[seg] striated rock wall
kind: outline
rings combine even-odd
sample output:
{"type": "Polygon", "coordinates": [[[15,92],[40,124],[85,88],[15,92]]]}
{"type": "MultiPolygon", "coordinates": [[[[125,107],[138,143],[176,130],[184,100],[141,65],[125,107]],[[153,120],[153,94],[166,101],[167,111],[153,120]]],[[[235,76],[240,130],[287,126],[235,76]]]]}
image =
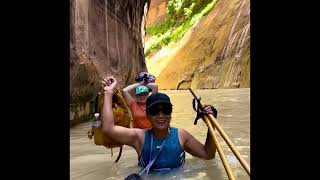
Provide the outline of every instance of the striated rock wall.
{"type": "Polygon", "coordinates": [[[147,16],[147,21],[146,26],[153,25],[163,22],[164,22],[166,15],[166,9],[168,2],[168,0],[151,0],[149,10],[147,16]]]}
{"type": "Polygon", "coordinates": [[[157,80],[160,89],[177,89],[175,88],[185,89],[191,86],[196,89],[215,88],[235,88],[250,87],[250,0],[219,0],[211,12],[205,17],[195,26],[191,29],[179,43],[179,49],[175,47],[167,57],[167,64],[159,73],[157,80]]]}
{"type": "Polygon", "coordinates": [[[134,78],[138,72],[147,70],[144,57],[143,48],[143,43],[145,20],[148,8],[147,4],[150,4],[150,0],[70,0],[70,124],[73,125],[92,117],[95,94],[100,90],[101,78],[107,75],[112,75],[116,77],[118,81],[118,87],[121,88],[130,83],[134,82],[134,78]]]}

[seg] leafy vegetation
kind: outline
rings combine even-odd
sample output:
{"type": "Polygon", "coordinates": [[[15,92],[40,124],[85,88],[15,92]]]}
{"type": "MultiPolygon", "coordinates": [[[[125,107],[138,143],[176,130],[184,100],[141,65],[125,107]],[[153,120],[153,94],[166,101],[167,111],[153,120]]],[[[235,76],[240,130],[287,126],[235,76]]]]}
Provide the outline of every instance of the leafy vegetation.
{"type": "Polygon", "coordinates": [[[148,56],[152,52],[160,49],[165,46],[170,45],[176,42],[183,37],[184,34],[197,22],[204,16],[209,12],[210,12],[218,0],[169,0],[167,7],[166,15],[166,19],[163,23],[153,26],[147,27],[146,31],[153,36],[146,42],[145,47],[145,55],[148,56]]]}

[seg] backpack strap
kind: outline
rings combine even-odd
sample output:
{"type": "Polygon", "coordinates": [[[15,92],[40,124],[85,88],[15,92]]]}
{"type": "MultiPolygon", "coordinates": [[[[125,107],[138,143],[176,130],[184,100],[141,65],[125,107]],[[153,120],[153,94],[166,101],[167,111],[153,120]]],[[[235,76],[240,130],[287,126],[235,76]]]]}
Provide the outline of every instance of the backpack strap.
{"type": "Polygon", "coordinates": [[[117,159],[116,158],[115,163],[118,162],[121,156],[123,148],[123,146],[121,146],[119,152],[117,159]]]}
{"type": "Polygon", "coordinates": [[[98,101],[99,95],[102,93],[100,92],[96,95],[94,109],[94,113],[98,113],[98,101]]]}

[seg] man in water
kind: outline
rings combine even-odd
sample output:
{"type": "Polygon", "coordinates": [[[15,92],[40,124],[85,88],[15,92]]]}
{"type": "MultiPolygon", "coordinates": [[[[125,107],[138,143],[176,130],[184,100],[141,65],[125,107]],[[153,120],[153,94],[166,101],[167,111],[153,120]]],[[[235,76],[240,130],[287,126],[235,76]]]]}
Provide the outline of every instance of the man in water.
{"type": "MultiPolygon", "coordinates": [[[[138,155],[139,163],[141,166],[146,167],[155,157],[158,153],[160,154],[150,170],[172,169],[180,167],[184,163],[185,157],[185,151],[196,157],[208,160],[215,158],[216,147],[210,135],[208,129],[205,145],[204,145],[196,139],[188,132],[181,128],[170,127],[172,109],[172,105],[168,96],[162,93],[156,93],[149,96],[146,102],[146,110],[147,116],[152,125],[152,129],[147,130],[135,128],[128,128],[115,125],[112,110],[112,97],[113,91],[117,84],[115,77],[108,77],[103,80],[104,100],[102,114],[103,134],[123,144],[133,147],[136,151],[138,155]]],[[[214,114],[210,106],[206,106],[202,112],[206,114],[214,114]]]]}

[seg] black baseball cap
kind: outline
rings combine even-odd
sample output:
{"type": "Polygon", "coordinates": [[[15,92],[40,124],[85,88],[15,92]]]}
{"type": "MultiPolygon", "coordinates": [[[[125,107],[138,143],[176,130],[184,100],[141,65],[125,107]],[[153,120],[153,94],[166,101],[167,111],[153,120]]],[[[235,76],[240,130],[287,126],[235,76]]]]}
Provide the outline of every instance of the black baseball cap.
{"type": "Polygon", "coordinates": [[[151,94],[148,98],[146,102],[146,107],[147,109],[155,105],[156,104],[161,102],[162,103],[166,103],[172,106],[170,99],[166,94],[162,93],[153,93],[155,94],[151,94]]]}

